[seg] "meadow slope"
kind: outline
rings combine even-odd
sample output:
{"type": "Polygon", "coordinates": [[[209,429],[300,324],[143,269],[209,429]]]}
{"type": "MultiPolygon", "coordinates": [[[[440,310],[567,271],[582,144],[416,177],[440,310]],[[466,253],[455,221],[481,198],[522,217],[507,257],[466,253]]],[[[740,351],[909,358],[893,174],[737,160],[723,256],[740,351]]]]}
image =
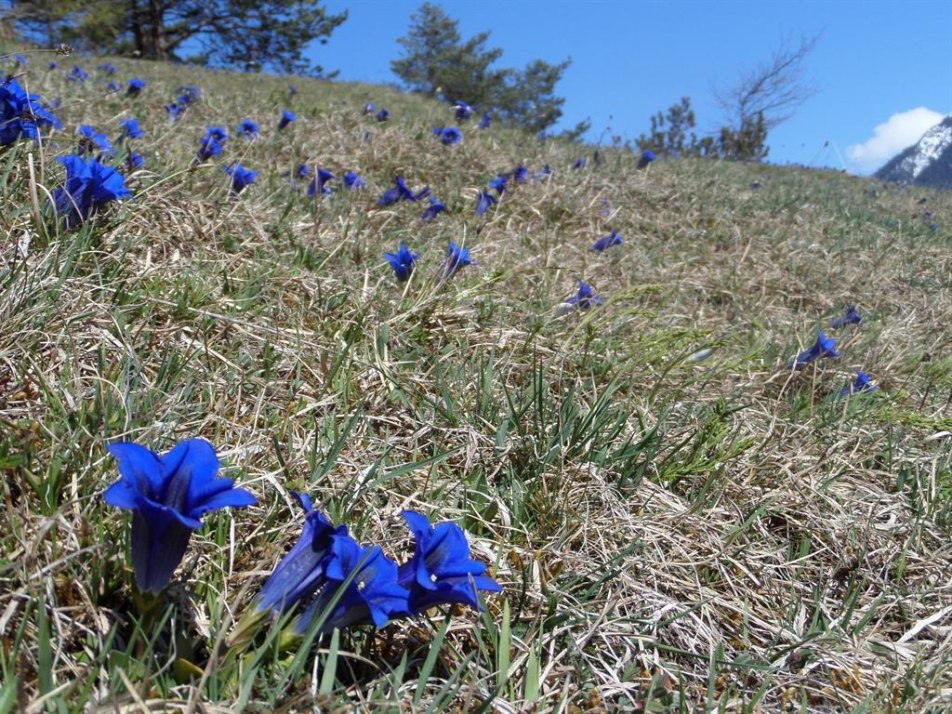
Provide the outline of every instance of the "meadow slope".
{"type": "Polygon", "coordinates": [[[431,128],[456,124],[449,107],[382,87],[298,79],[252,76],[114,59],[115,78],[94,70],[99,61],[32,52],[20,83],[58,106],[64,128],[43,142],[0,147],[0,461],[4,502],[0,517],[0,710],[55,711],[497,711],[938,711],[952,706],[952,200],[949,195],[805,169],[664,158],[639,171],[636,156],[621,149],[582,147],[464,123],[462,143],[444,147],[431,128]],[[486,610],[434,608],[426,618],[351,630],[301,649],[280,652],[265,628],[245,654],[227,653],[225,637],[303,525],[290,491],[307,492],[332,519],[399,560],[413,547],[399,513],[408,508],[460,524],[504,591],[486,597],[486,610]],[[102,492],[118,475],[105,446],[126,439],[162,451],[193,435],[214,443],[227,475],[257,496],[257,506],[208,514],[174,580],[171,609],[158,621],[136,617],[127,558],[128,514],[105,505],[102,492]],[[71,232],[51,220],[47,206],[83,122],[115,138],[127,117],[137,117],[147,135],[130,142],[146,161],[126,179],[133,194],[71,232]],[[368,185],[314,200],[287,179],[299,164],[360,173],[368,185]],[[551,177],[512,186],[483,217],[475,216],[476,198],[490,180],[524,163],[532,173],[551,165],[551,177]],[[421,203],[375,204],[398,174],[414,189],[428,184],[448,210],[424,223],[421,203]],[[820,329],[837,338],[841,355],[792,371],[788,361],[813,343],[820,329]],[[421,256],[410,282],[398,284],[383,256],[405,242],[421,256]],[[222,155],[196,166],[192,159],[209,124],[229,129],[222,155]],[[446,281],[440,275],[449,240],[468,247],[475,262],[446,281]],[[257,182],[233,197],[223,166],[237,160],[259,173],[257,182]],[[606,302],[587,310],[559,308],[584,279],[606,302]],[[194,82],[204,95],[173,124],[163,107],[194,82]],[[877,392],[839,396],[860,369],[872,375],[877,392]],[[104,87],[134,77],[148,81],[137,99],[104,87]],[[234,135],[243,116],[261,123],[261,137],[249,142],[234,135]],[[590,247],[613,228],[625,241],[600,253],[590,247]],[[829,327],[853,303],[863,324],[829,327]],[[362,112],[368,100],[392,113],[382,124],[362,112]],[[91,71],[85,84],[64,79],[74,63],[91,71]],[[280,133],[275,128],[285,106],[299,119],[280,133]]]}

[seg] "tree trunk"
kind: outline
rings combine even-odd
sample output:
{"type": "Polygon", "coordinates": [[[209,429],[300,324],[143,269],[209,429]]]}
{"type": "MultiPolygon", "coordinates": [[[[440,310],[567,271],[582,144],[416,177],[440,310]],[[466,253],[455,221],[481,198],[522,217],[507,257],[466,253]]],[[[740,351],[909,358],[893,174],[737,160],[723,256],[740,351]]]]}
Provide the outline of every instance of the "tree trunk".
{"type": "Polygon", "coordinates": [[[164,29],[164,8],[161,0],[149,0],[149,28],[151,36],[152,52],[152,58],[162,61],[168,59],[168,54],[165,46],[164,29]]]}
{"type": "Polygon", "coordinates": [[[143,33],[141,12],[139,7],[138,0],[129,0],[129,7],[128,11],[129,15],[130,27],[133,37],[134,48],[137,56],[142,57],[146,55],[145,39],[143,33]]]}

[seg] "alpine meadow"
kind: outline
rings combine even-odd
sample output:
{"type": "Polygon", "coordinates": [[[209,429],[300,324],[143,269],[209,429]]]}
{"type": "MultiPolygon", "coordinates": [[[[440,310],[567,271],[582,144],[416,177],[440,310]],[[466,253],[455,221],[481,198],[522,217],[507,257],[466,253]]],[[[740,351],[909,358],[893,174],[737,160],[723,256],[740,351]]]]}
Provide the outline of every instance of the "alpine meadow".
{"type": "Polygon", "coordinates": [[[130,58],[70,56],[7,42],[0,70],[0,484],[0,712],[104,712],[937,712],[952,709],[952,202],[946,193],[817,170],[584,144],[499,120],[466,96],[444,101],[383,86],[234,72],[130,58]]]}

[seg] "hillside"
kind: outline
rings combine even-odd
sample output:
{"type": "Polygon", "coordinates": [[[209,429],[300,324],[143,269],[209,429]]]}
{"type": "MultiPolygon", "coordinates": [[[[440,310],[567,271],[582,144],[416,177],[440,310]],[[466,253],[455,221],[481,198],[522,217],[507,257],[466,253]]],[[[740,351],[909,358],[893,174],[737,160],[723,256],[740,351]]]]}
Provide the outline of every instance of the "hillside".
{"type": "Polygon", "coordinates": [[[538,141],[517,132],[463,122],[461,143],[443,146],[431,127],[457,125],[449,108],[383,87],[296,79],[242,75],[113,59],[114,78],[94,69],[101,62],[33,53],[19,82],[57,107],[64,128],[39,144],[21,140],[0,153],[0,411],[0,467],[4,476],[0,612],[3,711],[19,702],[33,711],[424,711],[938,711],[951,705],[952,501],[952,200],[950,194],[815,171],[723,162],[658,160],[642,171],[628,152],[538,141]],[[408,509],[464,527],[472,554],[503,589],[484,593],[484,612],[454,604],[385,627],[349,627],[314,642],[289,644],[265,621],[244,640],[234,635],[274,568],[298,541],[306,522],[291,492],[307,493],[329,520],[403,564],[415,550],[400,511],[408,509]],[[256,498],[256,505],[204,513],[166,598],[153,607],[134,594],[128,512],[105,503],[104,491],[120,477],[108,446],[129,440],[161,453],[194,436],[214,444],[225,475],[256,498]],[[137,118],[146,135],[128,142],[146,161],[125,177],[132,194],[69,231],[48,208],[84,122],[115,139],[129,117],[137,118]],[[398,174],[416,191],[427,185],[447,210],[422,222],[426,201],[376,205],[398,174]],[[475,216],[479,191],[520,164],[552,175],[509,185],[498,204],[475,216]],[[301,163],[335,173],[330,195],[314,199],[288,179],[301,163]],[[384,256],[404,242],[420,256],[409,282],[398,283],[384,256]],[[822,330],[835,339],[840,356],[789,368],[822,330]],[[210,124],[228,129],[221,153],[198,165],[193,160],[210,124]],[[238,161],[259,175],[236,197],[224,167],[238,161]],[[192,83],[202,92],[173,124],[165,108],[192,83]],[[448,242],[467,247],[474,263],[446,276],[448,242]],[[605,304],[567,308],[584,279],[605,304]],[[105,89],[135,77],[147,82],[138,98],[105,89]],[[840,396],[862,369],[878,388],[840,396]],[[235,130],[245,116],[260,123],[260,137],[245,141],[235,130]],[[591,245],[615,229],[624,241],[598,253],[591,245]],[[363,113],[368,101],[391,112],[385,123],[363,113]],[[853,304],[863,322],[831,326],[853,304]],[[355,191],[340,185],[350,169],[367,182],[355,191]],[[86,83],[66,81],[74,63],[91,72],[86,83]],[[298,120],[276,131],[286,106],[298,120]]]}

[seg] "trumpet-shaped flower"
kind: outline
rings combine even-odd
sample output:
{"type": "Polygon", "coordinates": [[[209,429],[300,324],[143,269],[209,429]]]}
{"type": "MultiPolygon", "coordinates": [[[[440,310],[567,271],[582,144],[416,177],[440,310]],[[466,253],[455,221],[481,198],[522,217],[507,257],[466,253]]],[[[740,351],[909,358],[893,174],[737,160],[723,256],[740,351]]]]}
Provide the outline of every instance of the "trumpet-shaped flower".
{"type": "Polygon", "coordinates": [[[329,170],[322,168],[318,170],[317,176],[312,181],[308,189],[308,197],[313,198],[319,195],[330,195],[332,191],[330,187],[326,185],[327,182],[336,178],[329,170]]]}
{"type": "Polygon", "coordinates": [[[572,168],[578,170],[586,167],[587,163],[587,159],[584,157],[579,157],[574,163],[572,168]]]}
{"type": "Polygon", "coordinates": [[[601,237],[593,244],[592,249],[597,252],[602,252],[608,248],[615,245],[619,245],[623,243],[623,237],[617,233],[616,229],[612,229],[611,234],[601,237]]]}
{"type": "Polygon", "coordinates": [[[445,145],[454,145],[462,141],[463,136],[457,127],[447,127],[439,129],[439,135],[441,142],[445,145]]]}
{"type": "Polygon", "coordinates": [[[363,187],[366,182],[355,171],[350,170],[345,173],[343,178],[346,190],[354,190],[363,187]]]}
{"type": "Polygon", "coordinates": [[[485,191],[480,191],[480,193],[476,210],[476,215],[480,216],[484,214],[488,208],[494,205],[498,202],[495,197],[485,191]]]}
{"type": "Polygon", "coordinates": [[[409,609],[414,614],[421,614],[431,607],[444,604],[463,604],[479,609],[480,605],[478,591],[498,592],[502,589],[492,578],[486,575],[486,565],[470,558],[469,546],[464,533],[459,526],[451,522],[444,522],[432,525],[424,515],[406,509],[402,514],[415,538],[415,551],[413,557],[399,568],[398,583],[409,591],[409,609]]]}
{"type": "Polygon", "coordinates": [[[231,190],[235,195],[239,194],[249,185],[255,183],[258,173],[248,169],[239,163],[233,165],[224,167],[224,169],[231,177],[231,190]]]}
{"type": "Polygon", "coordinates": [[[72,228],[81,224],[97,210],[112,201],[131,197],[131,193],[125,185],[123,176],[111,167],[105,166],[96,159],[85,160],[76,154],[56,159],[66,167],[66,181],[64,186],[56,188],[53,194],[53,202],[57,215],[64,220],[67,227],[72,228]]]}
{"type": "Polygon", "coordinates": [[[364,107],[363,113],[366,115],[374,115],[377,111],[373,102],[367,102],[364,107]]]}
{"type": "Polygon", "coordinates": [[[512,175],[513,179],[515,183],[526,183],[529,177],[528,174],[528,168],[522,164],[519,164],[516,169],[513,170],[512,175]]]}
{"type": "Polygon", "coordinates": [[[864,371],[857,372],[857,374],[854,382],[843,387],[839,395],[841,397],[845,397],[853,394],[873,392],[877,390],[876,386],[872,384],[870,376],[864,371]]]}
{"type": "Polygon", "coordinates": [[[110,80],[106,88],[107,92],[111,94],[117,93],[121,91],[122,87],[119,83],[114,80],[110,80]]]}
{"type": "Polygon", "coordinates": [[[146,82],[140,78],[134,78],[129,80],[126,93],[129,96],[136,97],[140,94],[146,85],[146,82]]]}
{"type": "Polygon", "coordinates": [[[387,206],[402,200],[415,202],[429,195],[430,191],[428,185],[415,194],[408,186],[402,177],[398,176],[394,180],[395,185],[381,196],[377,204],[379,206],[387,206]]]}
{"type": "Polygon", "coordinates": [[[409,279],[414,267],[414,263],[420,255],[410,251],[405,243],[401,243],[399,249],[394,253],[385,253],[384,255],[394,272],[398,282],[404,282],[409,279]]]}
{"type": "Polygon", "coordinates": [[[816,341],[812,346],[798,354],[790,364],[791,369],[798,370],[822,357],[829,358],[837,358],[841,355],[835,348],[837,339],[827,337],[823,331],[819,331],[816,341]]]}
{"type": "Polygon", "coordinates": [[[831,321],[830,326],[835,329],[844,327],[850,324],[860,325],[863,321],[862,317],[858,312],[854,304],[848,305],[844,314],[831,321]]]}
{"type": "Polygon", "coordinates": [[[237,133],[246,139],[250,140],[259,136],[259,128],[258,124],[248,118],[242,119],[237,128],[237,133]]]}
{"type": "Polygon", "coordinates": [[[67,81],[83,83],[89,78],[88,72],[79,65],[75,65],[66,77],[67,81]]]}
{"type": "Polygon", "coordinates": [[[390,112],[385,108],[381,108],[379,112],[376,115],[376,120],[379,122],[383,122],[388,121],[390,116],[390,112]]]}
{"type": "Polygon", "coordinates": [[[656,156],[654,152],[650,150],[645,150],[641,155],[638,162],[637,167],[639,169],[643,169],[656,160],[656,156]]]}
{"type": "Polygon", "coordinates": [[[432,220],[440,213],[446,210],[446,205],[431,195],[429,198],[430,204],[424,211],[421,216],[421,220],[426,221],[432,220]]]}
{"type": "Polygon", "coordinates": [[[112,76],[116,74],[117,70],[115,66],[111,63],[107,62],[106,63],[99,65],[97,69],[104,73],[107,76],[112,76]]]}
{"type": "Polygon", "coordinates": [[[174,122],[178,120],[187,107],[178,103],[171,103],[164,106],[169,118],[170,122],[174,122]]]}
{"type": "Polygon", "coordinates": [[[488,187],[495,189],[500,197],[505,192],[508,183],[508,179],[506,175],[500,175],[488,182],[488,187]]]}
{"type": "Polygon", "coordinates": [[[20,53],[15,53],[10,57],[14,63],[16,67],[26,67],[28,63],[28,58],[24,55],[20,53]]]}
{"type": "Polygon", "coordinates": [[[397,582],[398,569],[396,564],[384,555],[379,546],[363,547],[348,535],[333,535],[331,553],[327,559],[324,572],[326,579],[316,591],[311,601],[294,626],[296,634],[305,635],[316,617],[325,616],[318,632],[324,634],[338,628],[371,623],[380,630],[392,619],[409,615],[408,591],[397,582]],[[345,588],[342,594],[337,592],[340,587],[345,588]]]}
{"type": "Polygon", "coordinates": [[[62,124],[56,116],[40,105],[40,96],[28,94],[13,78],[0,83],[0,146],[10,144],[22,138],[38,139],[43,128],[62,128],[62,124]]]}
{"type": "Polygon", "coordinates": [[[462,121],[469,120],[475,111],[473,107],[462,101],[457,101],[453,106],[454,114],[456,119],[462,121]]]}
{"type": "Polygon", "coordinates": [[[246,507],[256,503],[254,496],[243,489],[235,488],[231,479],[216,477],[220,464],[212,446],[202,439],[192,439],[180,443],[167,454],[160,456],[146,448],[133,443],[117,443],[109,446],[108,451],[118,462],[120,480],[105,490],[104,499],[110,505],[133,512],[131,551],[137,587],[143,593],[158,594],[166,587],[185,553],[192,531],[202,527],[202,515],[226,507],[246,507]]]}
{"type": "Polygon", "coordinates": [[[128,118],[119,123],[123,130],[122,134],[124,138],[133,139],[139,138],[143,136],[144,132],[135,118],[128,118]]]}
{"type": "Polygon", "coordinates": [[[450,241],[448,246],[447,257],[442,272],[444,278],[448,278],[454,275],[457,271],[466,266],[473,264],[468,248],[459,246],[455,242],[450,241]]]}
{"type": "Polygon", "coordinates": [[[177,100],[179,104],[185,107],[190,106],[198,102],[202,96],[202,90],[196,85],[193,84],[177,88],[177,91],[181,93],[177,100]]]}
{"type": "Polygon", "coordinates": [[[103,154],[108,154],[114,151],[113,147],[107,136],[90,125],[82,124],[79,128],[80,139],[77,154],[82,155],[90,153],[95,149],[99,149],[103,154]]]}
{"type": "Polygon", "coordinates": [[[601,306],[604,302],[604,298],[595,295],[593,288],[586,282],[580,280],[578,292],[574,295],[565,300],[566,304],[575,306],[579,309],[588,309],[594,306],[601,306]]]}
{"type": "Polygon", "coordinates": [[[278,129],[281,130],[287,127],[289,124],[297,121],[296,115],[288,109],[284,109],[278,125],[278,129]]]}
{"type": "Polygon", "coordinates": [[[483,129],[489,128],[491,121],[491,115],[488,113],[484,113],[479,123],[478,128],[483,129]]]}
{"type": "Polygon", "coordinates": [[[125,158],[125,163],[127,170],[132,171],[138,169],[145,165],[145,160],[143,156],[137,152],[133,151],[130,151],[125,158]]]}

